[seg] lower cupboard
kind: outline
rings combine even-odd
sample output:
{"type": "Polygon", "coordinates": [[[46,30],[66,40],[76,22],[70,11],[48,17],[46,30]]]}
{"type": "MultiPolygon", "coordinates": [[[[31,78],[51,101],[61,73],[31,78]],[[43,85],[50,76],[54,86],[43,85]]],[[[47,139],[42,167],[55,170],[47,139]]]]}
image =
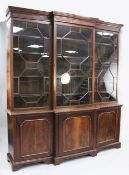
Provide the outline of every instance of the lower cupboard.
{"type": "Polygon", "coordinates": [[[86,110],[84,108],[77,111],[63,112],[65,111],[56,111],[40,113],[28,114],[8,114],[8,128],[9,148],[8,159],[11,163],[13,171],[15,171],[19,169],[23,166],[27,164],[37,163],[39,162],[59,164],[65,160],[82,156],[87,155],[96,156],[98,151],[108,148],[112,147],[119,148],[121,145],[119,141],[120,121],[121,106],[113,106],[115,107],[97,108],[86,110]]]}

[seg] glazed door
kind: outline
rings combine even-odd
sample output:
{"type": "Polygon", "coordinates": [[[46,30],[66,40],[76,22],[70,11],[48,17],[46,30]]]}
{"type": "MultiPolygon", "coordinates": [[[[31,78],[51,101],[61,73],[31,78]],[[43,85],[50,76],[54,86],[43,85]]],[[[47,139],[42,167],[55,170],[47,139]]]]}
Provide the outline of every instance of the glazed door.
{"type": "Polygon", "coordinates": [[[109,109],[101,110],[97,112],[96,117],[96,124],[97,128],[96,135],[96,146],[101,146],[109,144],[115,142],[119,141],[119,137],[120,121],[120,108],[111,108],[109,109]]]}
{"type": "Polygon", "coordinates": [[[118,63],[118,33],[114,32],[104,31],[103,31],[100,30],[96,31],[96,49],[95,68],[95,89],[94,98],[95,102],[108,102],[117,101],[117,77],[118,67],[117,69],[118,63]]]}
{"type": "Polygon", "coordinates": [[[41,107],[47,107],[48,109],[49,99],[49,71],[50,49],[49,44],[50,36],[50,27],[49,23],[40,23],[14,20],[13,23],[13,56],[13,91],[13,96],[14,108],[20,108],[41,107]]]}
{"type": "Polygon", "coordinates": [[[54,115],[50,114],[45,113],[47,114],[35,115],[37,116],[33,115],[27,116],[27,115],[23,117],[18,116],[16,120],[16,124],[17,132],[16,131],[17,137],[17,152],[18,156],[16,156],[22,160],[38,158],[50,156],[52,156],[53,148],[53,116],[54,115]]]}
{"type": "Polygon", "coordinates": [[[92,149],[93,145],[93,113],[87,113],[83,112],[79,113],[79,112],[77,113],[73,113],[59,114],[59,153],[60,155],[75,154],[75,153],[84,152],[90,149],[92,149]]]}
{"type": "Polygon", "coordinates": [[[56,56],[56,104],[58,107],[61,106],[71,106],[76,105],[91,104],[92,102],[92,77],[93,49],[93,30],[89,28],[67,25],[60,25],[60,24],[56,26],[57,33],[56,44],[57,45],[56,56]]]}

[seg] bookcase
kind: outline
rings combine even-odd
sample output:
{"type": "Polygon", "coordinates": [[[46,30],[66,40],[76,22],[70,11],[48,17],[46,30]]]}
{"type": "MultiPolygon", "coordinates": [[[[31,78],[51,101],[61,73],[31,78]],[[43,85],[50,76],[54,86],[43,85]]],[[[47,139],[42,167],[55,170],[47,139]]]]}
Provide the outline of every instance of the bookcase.
{"type": "Polygon", "coordinates": [[[15,171],[25,165],[39,162],[59,164],[65,160],[86,155],[96,156],[98,152],[106,148],[114,147],[119,149],[121,145],[119,141],[120,125],[121,106],[118,102],[117,90],[118,74],[119,50],[119,34],[122,24],[118,24],[102,21],[97,18],[89,18],[61,12],[48,12],[9,6],[6,14],[8,27],[7,82],[7,99],[8,107],[7,111],[8,117],[8,139],[9,151],[7,156],[12,166],[12,170],[15,171]]]}

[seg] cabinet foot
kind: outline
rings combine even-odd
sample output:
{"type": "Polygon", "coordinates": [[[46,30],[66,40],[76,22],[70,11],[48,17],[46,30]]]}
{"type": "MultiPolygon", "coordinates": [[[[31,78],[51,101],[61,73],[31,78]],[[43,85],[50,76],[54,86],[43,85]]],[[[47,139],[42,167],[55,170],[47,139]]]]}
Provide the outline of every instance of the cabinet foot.
{"type": "Polygon", "coordinates": [[[58,165],[62,163],[63,161],[63,159],[61,158],[55,158],[53,163],[55,164],[53,165],[58,165]]]}
{"type": "Polygon", "coordinates": [[[52,157],[40,158],[34,159],[30,159],[28,162],[28,160],[16,162],[14,160],[10,153],[7,154],[7,159],[10,163],[11,165],[12,171],[16,171],[27,165],[37,163],[43,163],[41,162],[48,164],[52,163],[52,157]]]}
{"type": "Polygon", "coordinates": [[[118,149],[121,148],[121,143],[120,142],[114,147],[118,149]]]}
{"type": "Polygon", "coordinates": [[[21,167],[22,169],[23,165],[19,163],[15,163],[11,155],[8,153],[7,156],[7,161],[10,162],[12,170],[13,171],[18,171],[21,167]]]}
{"type": "Polygon", "coordinates": [[[18,165],[14,164],[10,167],[12,167],[12,171],[17,171],[23,167],[22,165],[18,165]]]}
{"type": "Polygon", "coordinates": [[[90,153],[90,156],[94,157],[97,156],[97,151],[94,151],[90,153]]]}

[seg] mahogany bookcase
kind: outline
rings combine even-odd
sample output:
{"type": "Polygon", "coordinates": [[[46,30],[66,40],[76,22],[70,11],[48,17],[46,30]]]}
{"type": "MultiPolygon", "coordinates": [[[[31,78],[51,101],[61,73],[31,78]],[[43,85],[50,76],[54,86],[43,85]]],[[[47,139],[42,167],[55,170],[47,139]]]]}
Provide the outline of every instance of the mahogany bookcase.
{"type": "Polygon", "coordinates": [[[8,137],[9,151],[7,155],[12,166],[13,172],[25,165],[40,162],[59,164],[65,160],[86,155],[96,156],[99,151],[109,147],[119,148],[121,145],[119,141],[121,105],[117,102],[117,88],[118,72],[119,50],[119,34],[122,24],[118,24],[102,21],[97,18],[89,18],[61,12],[48,12],[9,6],[6,14],[8,27],[7,82],[7,97],[8,107],[7,111],[8,117],[8,137]]]}

